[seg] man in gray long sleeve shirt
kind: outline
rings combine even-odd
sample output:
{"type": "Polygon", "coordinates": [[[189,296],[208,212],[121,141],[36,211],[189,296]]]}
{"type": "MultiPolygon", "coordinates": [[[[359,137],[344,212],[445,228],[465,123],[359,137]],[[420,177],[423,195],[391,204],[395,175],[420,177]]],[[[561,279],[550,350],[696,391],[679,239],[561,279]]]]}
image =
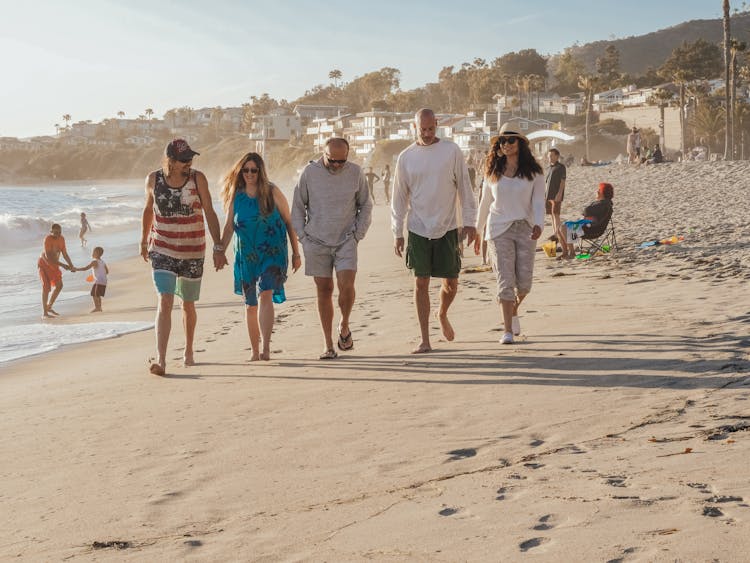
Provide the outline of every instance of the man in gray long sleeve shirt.
{"type": "Polygon", "coordinates": [[[305,257],[305,274],[314,277],[317,291],[317,305],[325,343],[324,351],[319,359],[332,359],[338,357],[333,345],[332,330],[334,313],[333,298],[333,271],[335,268],[339,297],[338,301],[341,312],[339,327],[338,347],[342,350],[351,350],[354,345],[348,320],[356,297],[354,285],[357,266],[357,245],[364,237],[370,225],[373,204],[369,194],[368,185],[359,166],[347,161],[349,148],[348,142],[341,138],[330,138],[326,144],[323,157],[308,164],[303,171],[294,192],[292,208],[292,224],[301,242],[305,257]]]}

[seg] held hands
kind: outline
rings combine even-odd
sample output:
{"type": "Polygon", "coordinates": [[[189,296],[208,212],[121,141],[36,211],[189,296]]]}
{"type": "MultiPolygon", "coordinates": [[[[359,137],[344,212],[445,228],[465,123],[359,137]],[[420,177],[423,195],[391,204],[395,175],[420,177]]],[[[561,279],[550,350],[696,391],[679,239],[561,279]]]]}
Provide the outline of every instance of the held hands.
{"type": "Polygon", "coordinates": [[[542,229],[539,225],[535,225],[532,230],[532,233],[530,239],[535,240],[539,239],[542,233],[542,229]]]}
{"type": "Polygon", "coordinates": [[[213,261],[216,272],[217,271],[221,270],[224,266],[228,265],[228,261],[224,252],[213,251],[213,261]]]}

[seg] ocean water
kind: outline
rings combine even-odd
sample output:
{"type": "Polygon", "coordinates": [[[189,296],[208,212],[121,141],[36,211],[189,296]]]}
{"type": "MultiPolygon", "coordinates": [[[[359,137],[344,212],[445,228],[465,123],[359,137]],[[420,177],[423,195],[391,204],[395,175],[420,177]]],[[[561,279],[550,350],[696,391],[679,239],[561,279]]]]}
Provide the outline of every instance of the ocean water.
{"type": "MultiPolygon", "coordinates": [[[[114,182],[102,183],[81,182],[34,186],[12,186],[0,187],[3,204],[0,214],[0,363],[56,349],[61,346],[104,338],[110,338],[130,332],[150,328],[154,323],[99,322],[64,324],[51,320],[41,321],[41,288],[36,265],[42,249],[43,240],[53,223],[59,223],[62,227],[68,253],[75,267],[90,263],[93,246],[104,247],[104,260],[109,263],[136,255],[140,234],[140,217],[143,204],[143,187],[141,182],[123,183],[114,182]],[[87,248],[82,248],[78,237],[81,212],[85,212],[92,229],[87,235],[87,248]]],[[[63,270],[64,287],[54,308],[64,317],[91,305],[90,284],[86,282],[87,272],[71,273],[63,270]]],[[[116,272],[112,277],[108,295],[117,290],[116,272]]]]}

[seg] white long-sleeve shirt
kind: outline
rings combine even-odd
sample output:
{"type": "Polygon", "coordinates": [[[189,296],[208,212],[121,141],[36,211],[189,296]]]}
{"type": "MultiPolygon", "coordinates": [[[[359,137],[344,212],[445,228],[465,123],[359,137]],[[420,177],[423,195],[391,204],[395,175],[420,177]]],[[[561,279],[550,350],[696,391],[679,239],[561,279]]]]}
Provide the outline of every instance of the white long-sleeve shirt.
{"type": "Polygon", "coordinates": [[[498,237],[508,229],[515,220],[526,220],[531,227],[537,225],[543,228],[545,211],[545,180],[543,174],[535,174],[532,182],[522,177],[510,178],[502,175],[498,182],[486,177],[484,181],[478,216],[476,225],[478,232],[482,232],[489,217],[487,234],[485,238],[489,240],[498,237]]]}
{"type": "Polygon", "coordinates": [[[460,209],[463,225],[473,226],[476,216],[476,204],[472,190],[467,166],[460,148],[454,143],[444,139],[433,144],[424,146],[414,143],[400,153],[396,167],[392,203],[392,232],[397,239],[404,236],[404,224],[408,213],[407,230],[428,239],[439,239],[447,232],[458,227],[457,208],[460,209]]]}

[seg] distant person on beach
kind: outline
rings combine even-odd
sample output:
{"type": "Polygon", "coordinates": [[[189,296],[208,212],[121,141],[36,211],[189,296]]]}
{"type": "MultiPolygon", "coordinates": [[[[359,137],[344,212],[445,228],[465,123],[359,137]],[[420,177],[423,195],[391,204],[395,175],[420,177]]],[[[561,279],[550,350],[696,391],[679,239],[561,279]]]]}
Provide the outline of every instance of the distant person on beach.
{"type": "Polygon", "coordinates": [[[355,347],[349,320],[355,299],[355,282],[358,244],[364,237],[370,225],[373,203],[367,182],[359,166],[348,161],[349,147],[348,140],[341,138],[331,138],[326,141],[323,156],[307,165],[300,176],[294,191],[292,210],[292,222],[294,230],[301,241],[305,258],[305,274],[314,278],[317,294],[317,306],[324,339],[324,352],[319,356],[321,360],[335,359],[337,355],[332,338],[334,312],[333,297],[334,284],[333,273],[335,269],[341,320],[338,326],[338,348],[345,352],[355,347]]]}
{"type": "Polygon", "coordinates": [[[380,179],[378,175],[374,173],[372,167],[368,167],[365,176],[368,186],[371,198],[373,199],[373,203],[375,203],[374,186],[380,179]]]}
{"type": "Polygon", "coordinates": [[[79,238],[81,242],[81,246],[85,247],[87,243],[87,239],[85,237],[86,231],[92,231],[91,227],[86,217],[86,213],[81,211],[80,218],[81,226],[79,234],[79,238]]]}
{"type": "Polygon", "coordinates": [[[626,149],[628,156],[628,163],[638,163],[640,158],[641,136],[639,130],[634,126],[629,134],[628,134],[626,142],[626,149]]]}
{"type": "Polygon", "coordinates": [[[234,268],[234,293],[244,296],[246,321],[252,352],[251,361],[270,360],[270,345],[274,321],[274,304],[286,302],[284,284],[287,278],[288,262],[287,236],[292,248],[292,268],[295,273],[302,264],[298,241],[291,224],[289,204],[281,189],[269,181],[263,159],[258,153],[250,152],[239,159],[225,176],[220,193],[226,215],[220,245],[226,249],[233,238],[235,251],[234,268]]]}
{"type": "Polygon", "coordinates": [[[448,318],[448,310],[457,293],[459,272],[461,267],[461,244],[464,236],[472,243],[476,235],[474,224],[476,213],[476,202],[471,187],[467,164],[459,147],[450,140],[441,139],[436,136],[437,120],[433,110],[424,107],[415,114],[416,141],[401,152],[396,165],[392,206],[392,229],[395,241],[394,248],[397,256],[406,255],[406,264],[415,276],[415,302],[422,340],[412,353],[426,353],[432,350],[429,333],[430,301],[429,289],[431,277],[442,278],[438,315],[443,335],[448,341],[454,340],[455,332],[448,318]],[[460,205],[464,231],[459,231],[457,212],[460,205]],[[405,248],[404,230],[405,222],[408,232],[408,241],[405,248]]]}
{"type": "Polygon", "coordinates": [[[648,164],[656,164],[663,163],[665,160],[659,144],[656,144],[650,157],[647,161],[648,164]]]}
{"type": "Polygon", "coordinates": [[[580,221],[563,223],[561,229],[563,233],[563,237],[560,242],[566,246],[566,258],[575,258],[575,252],[573,234],[571,231],[574,222],[580,224],[580,232],[574,234],[584,238],[596,238],[602,235],[606,229],[612,215],[613,209],[613,186],[609,183],[600,183],[597,190],[596,199],[585,207],[583,211],[583,219],[589,222],[582,225],[580,221]]]}
{"type": "Polygon", "coordinates": [[[50,234],[45,237],[42,252],[37,264],[42,287],[43,319],[60,315],[52,308],[63,287],[61,267],[70,271],[76,271],[67,252],[65,241],[60,224],[52,224],[50,234]],[[60,262],[60,255],[65,259],[65,263],[60,262]],[[52,286],[55,290],[50,294],[52,286]]]}
{"type": "Polygon", "coordinates": [[[385,194],[386,204],[390,205],[391,198],[390,197],[391,170],[390,165],[386,164],[384,168],[381,172],[381,178],[383,182],[384,194],[385,194]]]}
{"type": "Polygon", "coordinates": [[[226,264],[223,247],[220,243],[220,225],[213,207],[206,177],[202,172],[191,168],[193,157],[198,155],[184,139],[175,139],[167,144],[161,168],[148,174],[145,183],[145,203],[142,215],[142,229],[140,245],[140,256],[151,263],[154,284],[159,297],[155,327],[157,351],[156,360],[150,364],[150,372],[155,375],[165,375],[167,346],[171,329],[171,316],[175,295],[181,297],[185,338],[183,366],[194,365],[194,350],[193,345],[197,316],[194,303],[199,299],[206,243],[204,225],[204,220],[214,243],[213,252],[214,268],[219,269],[226,264]]]}
{"type": "Polygon", "coordinates": [[[559,150],[553,147],[548,152],[548,156],[549,166],[546,173],[545,180],[546,189],[545,194],[545,205],[546,213],[551,215],[552,220],[553,234],[558,237],[558,240],[563,240],[560,228],[560,215],[562,202],[564,198],[564,194],[566,182],[566,167],[560,160],[560,155],[559,150]]]}
{"type": "MultiPolygon", "coordinates": [[[[530,151],[528,140],[524,135],[514,130],[507,122],[501,128],[498,136],[491,139],[491,147],[486,159],[484,192],[477,220],[477,230],[481,232],[487,222],[488,228],[489,249],[497,280],[497,298],[500,303],[504,329],[500,344],[513,344],[513,336],[521,333],[519,310],[521,303],[531,290],[536,247],[536,241],[541,236],[544,223],[545,207],[545,183],[543,171],[530,151]]],[[[475,245],[475,253],[479,251],[478,241],[475,245]]]]}
{"type": "Polygon", "coordinates": [[[77,268],[77,270],[82,270],[91,269],[91,273],[94,282],[90,294],[92,296],[94,307],[90,312],[102,312],[102,298],[105,295],[109,271],[107,265],[102,258],[104,250],[98,246],[93,249],[91,262],[82,268],[77,268]]]}

